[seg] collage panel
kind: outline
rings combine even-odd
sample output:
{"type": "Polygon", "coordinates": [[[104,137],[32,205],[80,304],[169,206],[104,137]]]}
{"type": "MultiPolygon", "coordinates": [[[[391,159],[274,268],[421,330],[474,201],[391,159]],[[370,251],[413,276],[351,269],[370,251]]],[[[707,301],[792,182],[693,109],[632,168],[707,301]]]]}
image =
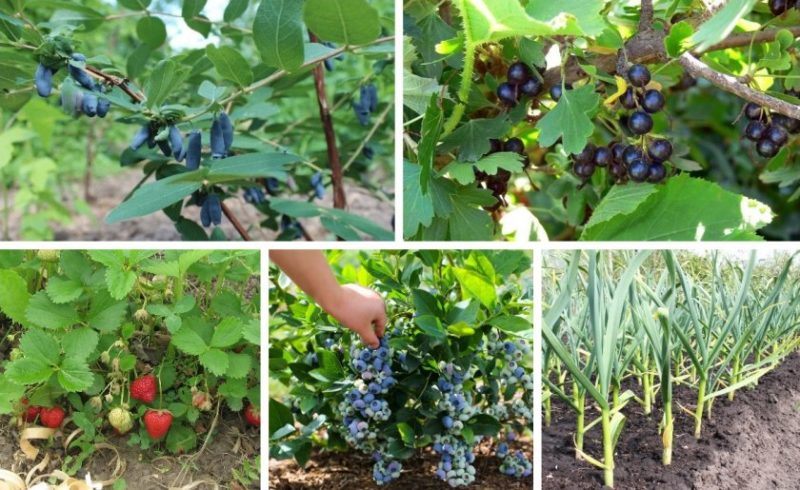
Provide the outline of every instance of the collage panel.
{"type": "Polygon", "coordinates": [[[5,490],[108,489],[200,488],[261,489],[261,253],[257,250],[46,250],[0,250],[0,488],[5,490]]]}
{"type": "Polygon", "coordinates": [[[231,1],[72,0],[42,1],[0,0],[0,124],[0,239],[7,241],[157,241],[394,240],[394,0],[351,0],[347,23],[328,23],[339,16],[340,3],[323,0],[231,1]]]}
{"type": "Polygon", "coordinates": [[[798,151],[800,127],[800,9],[790,0],[703,1],[635,0],[536,1],[532,0],[418,0],[404,2],[403,172],[404,239],[416,241],[779,241],[800,239],[800,166],[798,151]]]}
{"type": "Polygon", "coordinates": [[[800,270],[795,249],[724,250],[696,249],[692,250],[626,250],[548,251],[543,255],[542,489],[593,489],[602,488],[645,489],[677,488],[732,489],[796,489],[800,449],[796,443],[800,428],[800,323],[800,270]]]}
{"type": "Polygon", "coordinates": [[[269,488],[447,488],[451,487],[529,489],[533,487],[533,292],[532,253],[524,251],[438,250],[304,251],[270,251],[269,400],[269,488]]]}

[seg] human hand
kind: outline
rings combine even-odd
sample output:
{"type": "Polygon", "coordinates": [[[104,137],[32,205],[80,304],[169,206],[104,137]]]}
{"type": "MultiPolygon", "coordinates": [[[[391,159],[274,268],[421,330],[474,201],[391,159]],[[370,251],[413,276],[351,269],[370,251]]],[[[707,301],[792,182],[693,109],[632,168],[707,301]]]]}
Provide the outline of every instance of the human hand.
{"type": "Polygon", "coordinates": [[[379,347],[379,338],[383,336],[386,322],[385,304],[380,295],[373,290],[354,284],[347,284],[339,287],[324,301],[319,304],[343,325],[359,335],[363,343],[370,347],[375,348],[379,347]]]}

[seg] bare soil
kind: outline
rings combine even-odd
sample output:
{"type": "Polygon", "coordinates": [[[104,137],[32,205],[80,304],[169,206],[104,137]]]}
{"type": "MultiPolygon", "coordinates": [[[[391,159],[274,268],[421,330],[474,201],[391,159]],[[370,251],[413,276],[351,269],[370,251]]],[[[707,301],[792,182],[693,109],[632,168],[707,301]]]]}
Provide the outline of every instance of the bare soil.
{"type": "MultiPolygon", "coordinates": [[[[132,169],[94,182],[91,187],[94,200],[90,205],[92,211],[89,215],[74,213],[72,221],[66,224],[53,222],[55,241],[177,241],[181,239],[172,222],[162,211],[142,217],[110,225],[104,222],[105,217],[118,205],[143,176],[140,171],[132,169]]],[[[370,219],[387,229],[391,229],[391,222],[394,211],[393,203],[377,198],[373,192],[348,181],[345,186],[348,200],[348,211],[370,219]]],[[[263,216],[240,196],[224,201],[247,230],[253,240],[273,241],[279,233],[259,226],[263,216]]],[[[300,219],[308,234],[315,240],[330,239],[330,234],[322,226],[318,218],[300,219]]],[[[10,240],[20,240],[21,214],[12,210],[9,226],[10,240]]],[[[241,240],[232,224],[223,216],[222,228],[229,240],[241,240]]],[[[184,209],[184,216],[199,223],[200,207],[192,206],[184,209]]],[[[329,191],[324,199],[317,201],[318,205],[333,207],[329,191]]],[[[67,190],[67,194],[82,195],[79,184],[75,184],[67,190]]],[[[75,208],[68,196],[63,204],[71,209],[75,208]]]]}
{"type": "MultiPolygon", "coordinates": [[[[662,446],[657,426],[663,415],[659,407],[649,417],[644,415],[639,405],[630,404],[625,411],[627,418],[615,455],[615,489],[714,490],[797,490],[800,486],[800,354],[793,354],[778,368],[764,377],[756,388],[737,391],[734,401],[719,397],[714,404],[712,420],[704,420],[702,438],[698,442],[694,437],[694,419],[676,405],[693,409],[696,395],[685,387],[675,386],[673,464],[665,467],[661,463],[662,446]]],[[[542,429],[542,459],[543,489],[596,489],[602,487],[602,472],[587,463],[575,460],[573,440],[575,417],[572,410],[554,400],[552,425],[542,429]]],[[[588,453],[600,457],[603,451],[598,428],[586,435],[585,448],[588,453]]]]}
{"type": "MultiPolygon", "coordinates": [[[[431,451],[421,452],[418,456],[402,462],[403,468],[400,478],[388,485],[378,486],[372,478],[373,461],[370,457],[356,452],[340,453],[321,452],[315,450],[305,469],[300,468],[293,460],[278,461],[271,458],[269,465],[269,488],[277,490],[321,489],[330,490],[379,489],[395,490],[420,489],[451,489],[448,485],[437,478],[434,474],[439,458],[431,451]]],[[[533,485],[533,478],[515,478],[499,473],[500,460],[493,454],[489,441],[485,441],[479,445],[474,465],[476,469],[476,481],[467,488],[478,490],[495,490],[499,489],[518,490],[530,490],[533,485]]],[[[509,446],[514,450],[522,449],[529,459],[532,455],[532,441],[526,438],[522,438],[509,446]]]]}

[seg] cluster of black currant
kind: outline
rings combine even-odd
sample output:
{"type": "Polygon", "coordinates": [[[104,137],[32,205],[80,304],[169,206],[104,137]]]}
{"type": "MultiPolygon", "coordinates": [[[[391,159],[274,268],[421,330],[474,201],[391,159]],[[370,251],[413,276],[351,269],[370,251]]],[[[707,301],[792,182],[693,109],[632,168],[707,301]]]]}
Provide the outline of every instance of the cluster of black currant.
{"type": "MultiPolygon", "coordinates": [[[[773,158],[788,141],[791,135],[800,134],[800,120],[791,118],[781,114],[770,114],[769,110],[749,101],[744,108],[744,113],[749,121],[743,132],[744,137],[754,142],[756,151],[761,156],[765,158],[773,158]]],[[[789,91],[790,96],[795,94],[789,91]]]]}
{"type": "Polygon", "coordinates": [[[542,71],[537,67],[536,71],[532,70],[529,66],[522,62],[518,61],[510,65],[507,71],[507,81],[498,85],[496,93],[499,100],[504,104],[511,107],[516,106],[522,96],[527,96],[533,98],[540,94],[544,88],[544,83],[542,77],[542,71]]]}
{"type": "MultiPolygon", "coordinates": [[[[479,187],[485,186],[486,189],[490,190],[498,202],[487,209],[493,211],[497,209],[501,206],[507,206],[505,198],[508,188],[508,183],[511,178],[511,172],[500,167],[496,173],[492,175],[474,168],[474,173],[479,187]]],[[[520,138],[512,137],[504,142],[498,139],[490,139],[491,148],[487,155],[500,152],[513,152],[525,156],[525,167],[529,161],[525,152],[525,148],[524,144],[520,138]]]]}
{"type": "Polygon", "coordinates": [[[768,5],[770,10],[773,15],[778,16],[782,15],[787,12],[792,8],[796,8],[800,11],[800,3],[796,0],[769,0],[768,5]]]}
{"type": "Polygon", "coordinates": [[[610,173],[619,184],[629,179],[635,182],[660,182],[668,175],[664,163],[672,154],[672,144],[666,139],[651,139],[645,150],[644,143],[653,127],[652,114],[659,112],[665,106],[665,98],[658,89],[646,89],[651,80],[651,74],[645,65],[633,64],[627,72],[628,87],[620,98],[621,105],[626,109],[634,111],[629,115],[622,116],[628,128],[633,135],[642,137],[642,145],[617,142],[605,146],[597,147],[590,142],[581,152],[572,155],[573,172],[585,182],[589,180],[597,167],[608,167],[610,173]]]}

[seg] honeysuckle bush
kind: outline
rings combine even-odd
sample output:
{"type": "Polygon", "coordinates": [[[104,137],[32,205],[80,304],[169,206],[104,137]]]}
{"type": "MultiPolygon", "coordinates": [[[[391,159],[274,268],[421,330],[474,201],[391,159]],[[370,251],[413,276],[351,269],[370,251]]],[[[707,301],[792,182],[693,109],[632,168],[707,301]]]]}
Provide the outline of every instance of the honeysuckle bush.
{"type": "Polygon", "coordinates": [[[556,2],[517,0],[426,0],[406,3],[404,31],[404,85],[405,151],[404,174],[404,237],[415,240],[724,240],[797,239],[800,168],[797,149],[800,130],[800,11],[793,2],[757,0],[702,2],[663,0],[580,0],[556,2]]]}
{"type": "Polygon", "coordinates": [[[191,452],[210,437],[216,420],[227,412],[258,414],[260,403],[259,361],[260,345],[259,285],[260,255],[258,251],[66,251],[0,251],[0,345],[7,354],[0,364],[0,417],[13,417],[21,424],[42,424],[56,428],[34,412],[26,419],[27,407],[58,407],[66,413],[65,431],[79,428],[84,432],[70,441],[63,463],[64,472],[75,474],[96,449],[95,445],[122,433],[128,445],[178,454],[191,452]],[[168,409],[173,419],[164,438],[157,440],[147,430],[146,413],[168,409]]]}
{"type": "Polygon", "coordinates": [[[532,347],[532,282],[530,253],[520,251],[429,251],[329,252],[329,260],[340,280],[373,288],[385,297],[389,321],[378,349],[367,348],[274,269],[271,274],[269,371],[270,375],[269,425],[271,458],[293,458],[304,467],[314,446],[331,451],[357,450],[374,458],[373,479],[381,485],[401,477],[403,461],[430,449],[439,461],[430,474],[452,486],[465,486],[475,481],[474,449],[481,440],[492,439],[503,474],[523,478],[531,477],[532,465],[529,456],[513,448],[513,441],[519,434],[530,434],[533,408],[532,347]]]}
{"type": "Polygon", "coordinates": [[[229,1],[223,8],[192,0],[165,3],[148,0],[27,2],[20,0],[0,1],[0,135],[0,174],[6,237],[11,213],[21,216],[20,235],[25,238],[52,239],[51,222],[69,223],[75,213],[90,213],[92,186],[89,178],[112,174],[114,165],[140,168],[144,174],[139,183],[119,194],[119,205],[104,218],[110,224],[162,211],[173,221],[182,238],[194,240],[243,238],[310,239],[299,219],[318,218],[328,238],[391,240],[391,215],[381,217],[380,223],[347,211],[347,188],[360,187],[376,200],[393,201],[393,2],[389,0],[229,1]],[[201,39],[193,45],[166,33],[189,29],[201,39]],[[249,217],[237,216],[231,201],[257,208],[249,217]],[[226,237],[219,225],[223,219],[231,222],[238,234],[226,237]],[[83,182],[85,196],[79,197],[68,185],[83,182]],[[201,206],[200,221],[188,208],[201,206]],[[333,206],[322,200],[328,192],[334,196],[333,206]]]}

